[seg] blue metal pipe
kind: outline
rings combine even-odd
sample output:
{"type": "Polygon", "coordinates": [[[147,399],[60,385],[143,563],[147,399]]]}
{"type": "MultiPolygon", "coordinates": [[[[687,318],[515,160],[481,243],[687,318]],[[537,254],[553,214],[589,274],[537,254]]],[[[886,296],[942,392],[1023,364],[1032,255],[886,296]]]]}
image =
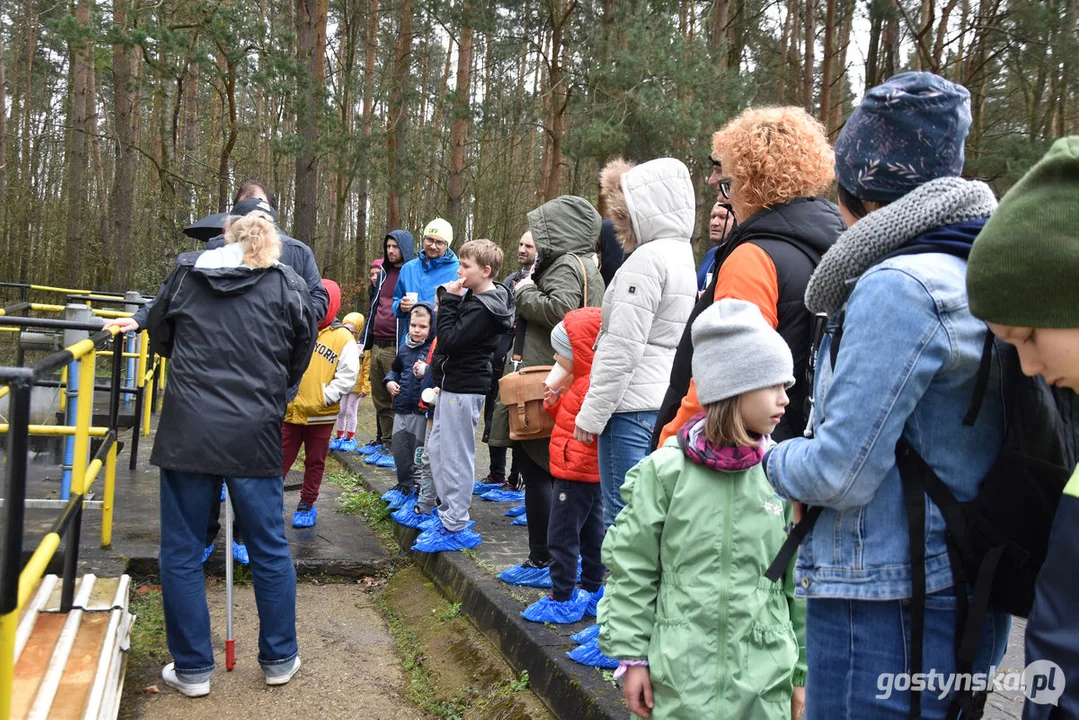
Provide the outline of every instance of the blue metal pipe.
{"type": "MultiPolygon", "coordinates": [[[[72,426],[76,425],[79,396],[79,360],[68,364],[67,384],[66,424],[72,426]]],[[[70,494],[74,456],[74,435],[69,435],[65,439],[62,481],[60,499],[65,501],[70,498],[70,494]]]]}

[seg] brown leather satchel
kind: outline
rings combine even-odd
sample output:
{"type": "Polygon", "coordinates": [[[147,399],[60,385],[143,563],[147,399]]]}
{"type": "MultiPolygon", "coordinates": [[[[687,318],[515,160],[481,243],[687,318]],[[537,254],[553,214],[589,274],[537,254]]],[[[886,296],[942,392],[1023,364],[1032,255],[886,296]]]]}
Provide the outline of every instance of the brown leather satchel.
{"type": "MultiPolygon", "coordinates": [[[[509,411],[510,439],[516,441],[549,438],[554,426],[554,418],[544,409],[545,379],[552,369],[552,365],[523,367],[506,375],[499,380],[499,398],[509,411]]],[[[526,321],[519,319],[514,343],[512,359],[516,368],[521,360],[525,336],[526,321]]],[[[588,290],[587,271],[581,258],[574,256],[580,268],[583,281],[583,307],[588,305],[588,290]]]]}

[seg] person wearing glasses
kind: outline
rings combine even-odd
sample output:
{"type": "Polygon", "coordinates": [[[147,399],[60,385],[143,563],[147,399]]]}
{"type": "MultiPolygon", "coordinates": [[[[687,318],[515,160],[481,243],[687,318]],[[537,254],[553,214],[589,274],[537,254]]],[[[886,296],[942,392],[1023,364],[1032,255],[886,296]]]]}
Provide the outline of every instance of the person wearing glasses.
{"type": "Polygon", "coordinates": [[[459,264],[458,258],[450,248],[454,236],[452,227],[449,222],[441,218],[436,218],[428,223],[424,229],[422,243],[423,247],[418,257],[408,262],[402,267],[394,293],[393,308],[395,314],[402,319],[408,318],[412,308],[418,303],[423,302],[434,304],[436,290],[441,284],[457,280],[459,264]]]}
{"type": "MultiPolygon", "coordinates": [[[[792,389],[786,415],[771,436],[778,441],[801,435],[806,423],[807,373],[813,318],[803,303],[808,280],[821,258],[845,228],[837,206],[817,195],[827,190],[834,176],[834,155],[821,124],[799,107],[748,109],[713,135],[713,159],[719,158],[721,176],[714,180],[722,203],[729,203],[739,222],[715,257],[713,276],[690,317],[687,328],[702,311],[715,302],[729,297],[756,303],[769,324],[781,334],[793,352],[796,384],[792,389]]],[[[688,329],[683,333],[652,439],[654,449],[702,410],[692,380],[692,344],[688,329]]]]}

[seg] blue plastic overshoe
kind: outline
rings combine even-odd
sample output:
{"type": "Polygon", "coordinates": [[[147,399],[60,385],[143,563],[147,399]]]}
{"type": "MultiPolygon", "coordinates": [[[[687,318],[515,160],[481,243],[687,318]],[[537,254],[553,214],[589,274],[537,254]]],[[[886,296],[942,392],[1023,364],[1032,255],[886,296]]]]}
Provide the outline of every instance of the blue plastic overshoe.
{"type": "Polygon", "coordinates": [[[249,554],[245,544],[233,541],[232,550],[234,561],[242,565],[248,565],[250,562],[249,554]]]}
{"type": "Polygon", "coordinates": [[[597,611],[598,603],[604,594],[604,587],[602,586],[594,593],[590,593],[590,599],[585,611],[586,616],[596,617],[597,611]]]}
{"type": "Polygon", "coordinates": [[[510,525],[523,526],[527,526],[527,515],[523,514],[513,519],[510,525]]]}
{"type": "Polygon", "coordinates": [[[570,636],[570,639],[577,644],[586,644],[598,638],[600,629],[598,624],[594,624],[575,634],[570,636]]]}
{"type": "Polygon", "coordinates": [[[354,438],[350,439],[346,439],[341,441],[337,450],[345,452],[354,452],[358,449],[356,440],[354,438]]]}
{"type": "Polygon", "coordinates": [[[534,567],[524,567],[520,563],[505,570],[496,577],[507,584],[539,588],[552,588],[552,583],[549,567],[540,568],[534,567]]]}
{"type": "Polygon", "coordinates": [[[341,445],[344,441],[344,437],[335,437],[330,440],[329,446],[329,450],[334,451],[341,450],[341,445]]]}
{"type": "Polygon", "coordinates": [[[493,502],[511,502],[518,503],[524,501],[524,491],[519,491],[495,489],[480,495],[480,499],[493,502]]]}
{"type": "Polygon", "coordinates": [[[567,652],[567,655],[576,662],[582,665],[590,667],[596,667],[604,669],[616,669],[619,664],[618,660],[610,658],[602,653],[599,648],[598,637],[589,642],[581,645],[573,650],[567,652]]]}
{"type": "Polygon", "coordinates": [[[396,507],[400,507],[404,501],[405,497],[399,486],[394,486],[380,496],[381,500],[388,503],[392,506],[396,503],[396,507]]]}
{"type": "Polygon", "coordinates": [[[203,549],[201,562],[204,564],[210,557],[213,553],[215,549],[214,543],[212,543],[203,549]]]}
{"type": "Polygon", "coordinates": [[[314,504],[309,506],[301,501],[293,515],[292,522],[292,526],[296,528],[307,528],[312,527],[316,524],[317,518],[317,509],[314,504]]]}
{"type": "Polygon", "coordinates": [[[392,455],[388,455],[380,451],[375,457],[377,458],[373,464],[380,468],[397,469],[392,455]]]}
{"type": "Polygon", "coordinates": [[[438,518],[434,513],[426,514],[417,513],[415,509],[416,505],[414,501],[406,504],[391,514],[391,518],[401,526],[413,528],[418,528],[423,523],[438,518]]]}
{"type": "Polygon", "coordinates": [[[512,507],[503,514],[508,517],[517,517],[524,514],[526,510],[525,504],[512,507]]]}
{"type": "Polygon", "coordinates": [[[418,498],[415,488],[413,490],[408,492],[404,491],[399,491],[399,497],[393,498],[388,502],[388,510],[395,511],[403,507],[411,500],[414,505],[418,498]]]}
{"type": "Polygon", "coordinates": [[[577,588],[569,600],[561,602],[554,600],[552,596],[544,596],[520,613],[525,619],[534,622],[548,622],[558,624],[572,624],[578,622],[583,618],[590,594],[581,589],[577,588]]]}
{"type": "MultiPolygon", "coordinates": [[[[434,515],[434,519],[424,521],[419,527],[420,530],[426,532],[437,528],[441,526],[441,521],[438,516],[437,508],[432,514],[434,515]]],[[[471,520],[466,523],[466,529],[473,529],[476,521],[471,520]]]]}
{"type": "Polygon", "coordinates": [[[358,448],[357,452],[363,455],[371,455],[380,452],[382,448],[382,443],[372,442],[358,448]]]}
{"type": "Polygon", "coordinates": [[[501,483],[486,483],[475,481],[473,487],[473,495],[482,495],[485,493],[501,488],[503,484],[501,483]]]}
{"type": "Polygon", "coordinates": [[[481,544],[482,540],[479,534],[468,528],[455,532],[448,531],[441,523],[438,527],[419,535],[412,547],[414,551],[430,553],[465,550],[473,548],[481,544]]]}

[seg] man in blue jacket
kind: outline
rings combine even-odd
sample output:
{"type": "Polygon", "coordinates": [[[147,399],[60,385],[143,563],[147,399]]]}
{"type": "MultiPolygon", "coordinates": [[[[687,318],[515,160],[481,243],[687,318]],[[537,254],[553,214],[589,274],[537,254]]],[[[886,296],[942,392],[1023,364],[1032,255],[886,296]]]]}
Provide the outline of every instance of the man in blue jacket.
{"type": "Polygon", "coordinates": [[[418,257],[409,261],[402,267],[399,279],[394,293],[393,308],[395,315],[400,319],[408,318],[411,309],[418,302],[434,303],[436,290],[440,284],[457,280],[459,264],[457,257],[450,248],[453,241],[453,230],[449,222],[441,218],[436,218],[426,225],[423,235],[423,249],[418,257]]]}

